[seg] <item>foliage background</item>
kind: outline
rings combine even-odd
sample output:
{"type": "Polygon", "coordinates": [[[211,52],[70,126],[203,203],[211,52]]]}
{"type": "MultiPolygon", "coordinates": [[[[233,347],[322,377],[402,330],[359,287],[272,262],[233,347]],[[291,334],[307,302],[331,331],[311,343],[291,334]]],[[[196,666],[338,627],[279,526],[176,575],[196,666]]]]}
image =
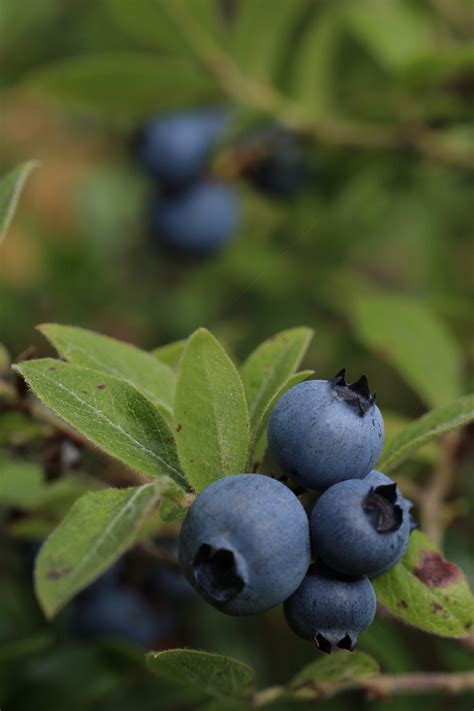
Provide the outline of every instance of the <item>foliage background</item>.
{"type": "MultiPolygon", "coordinates": [[[[468,44],[473,23],[470,0],[403,0],[365,1],[244,0],[224,3],[219,26],[210,0],[165,1],[151,0],[31,0],[27,3],[4,0],[1,7],[3,148],[0,173],[31,157],[42,162],[29,184],[0,255],[0,339],[15,359],[33,343],[39,355],[51,354],[33,327],[44,321],[74,323],[150,348],[185,337],[198,326],[207,326],[239,361],[263,338],[290,326],[306,324],[317,332],[304,364],[326,378],[345,365],[353,377],[367,371],[392,432],[404,422],[473,389],[473,348],[470,336],[472,292],[472,102],[473,56],[468,44]],[[154,189],[134,164],[130,146],[133,133],[152,112],[209,103],[228,104],[235,113],[235,133],[276,117],[308,135],[307,153],[318,175],[306,192],[290,203],[269,202],[235,178],[244,208],[244,226],[235,245],[207,263],[192,264],[168,259],[153,248],[146,230],[146,205],[154,189]]],[[[10,511],[2,511],[0,638],[1,681],[8,703],[17,709],[36,708],[157,708],[156,681],[144,672],[140,654],[108,646],[77,643],[62,622],[46,626],[34,600],[24,538],[45,535],[47,522],[32,513],[13,536],[10,511]]],[[[226,619],[197,602],[178,610],[181,623],[163,647],[187,644],[236,656],[255,665],[262,685],[282,682],[314,656],[312,648],[293,638],[273,611],[256,621],[226,619]]],[[[470,669],[473,663],[468,649],[456,642],[433,639],[380,617],[359,645],[378,659],[384,671],[470,669]]],[[[442,521],[422,521],[444,538],[444,551],[474,580],[469,512],[473,494],[472,455],[466,435],[442,521]]],[[[25,435],[26,421],[5,416],[0,419],[0,445],[28,460],[44,461],[46,454],[36,431],[25,435]]],[[[430,480],[440,448],[433,444],[399,472],[406,493],[417,499],[430,480]]],[[[383,707],[465,708],[468,699],[406,698],[388,701],[383,707]]],[[[88,473],[112,483],[125,483],[129,474],[88,454],[88,473]]],[[[325,702],[323,706],[343,709],[346,699],[325,702]]],[[[361,695],[350,701],[361,706],[361,695]]]]}

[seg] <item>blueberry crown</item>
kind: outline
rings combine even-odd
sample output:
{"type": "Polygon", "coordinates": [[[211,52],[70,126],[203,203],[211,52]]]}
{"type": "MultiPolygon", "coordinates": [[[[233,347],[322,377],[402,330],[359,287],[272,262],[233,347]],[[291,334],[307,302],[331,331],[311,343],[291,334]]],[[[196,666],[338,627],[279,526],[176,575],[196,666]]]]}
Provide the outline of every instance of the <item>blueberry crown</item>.
{"type": "Polygon", "coordinates": [[[365,511],[372,515],[373,520],[373,524],[377,532],[382,533],[387,533],[395,531],[401,527],[403,519],[403,512],[398,503],[399,498],[398,495],[397,486],[394,482],[393,484],[381,485],[371,488],[363,503],[363,507],[365,511]]]}
{"type": "Polygon", "coordinates": [[[346,383],[345,376],[346,370],[344,367],[334,376],[327,380],[336,390],[338,395],[350,405],[356,408],[361,417],[374,405],[376,398],[376,393],[371,394],[367,378],[364,374],[356,381],[350,384],[346,383]]]}

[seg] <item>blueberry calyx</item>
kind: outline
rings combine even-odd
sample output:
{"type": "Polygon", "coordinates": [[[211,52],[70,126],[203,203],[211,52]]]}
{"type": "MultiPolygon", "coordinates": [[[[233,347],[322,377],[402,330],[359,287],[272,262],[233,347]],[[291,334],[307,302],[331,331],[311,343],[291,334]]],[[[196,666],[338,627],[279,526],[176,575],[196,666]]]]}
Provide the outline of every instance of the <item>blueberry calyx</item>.
{"type": "Polygon", "coordinates": [[[313,640],[319,650],[329,655],[334,647],[336,647],[350,651],[354,650],[356,643],[349,634],[345,634],[341,639],[333,643],[327,637],[320,633],[316,633],[313,637],[313,640]]]}
{"type": "Polygon", "coordinates": [[[336,391],[339,397],[343,399],[350,405],[357,408],[359,416],[363,417],[375,403],[376,397],[375,392],[371,395],[367,378],[364,374],[356,381],[350,384],[346,383],[345,376],[346,370],[344,367],[334,376],[328,379],[328,381],[336,391]]]}
{"type": "Polygon", "coordinates": [[[226,602],[237,596],[245,588],[245,582],[238,568],[237,560],[233,552],[225,548],[216,548],[208,544],[201,544],[193,560],[193,565],[196,583],[202,593],[217,602],[226,602]]]}
{"type": "Polygon", "coordinates": [[[398,497],[397,490],[397,486],[395,483],[371,488],[363,503],[363,507],[365,511],[375,514],[372,520],[373,525],[377,532],[382,533],[397,531],[401,526],[403,518],[403,513],[402,509],[396,502],[398,497]]]}

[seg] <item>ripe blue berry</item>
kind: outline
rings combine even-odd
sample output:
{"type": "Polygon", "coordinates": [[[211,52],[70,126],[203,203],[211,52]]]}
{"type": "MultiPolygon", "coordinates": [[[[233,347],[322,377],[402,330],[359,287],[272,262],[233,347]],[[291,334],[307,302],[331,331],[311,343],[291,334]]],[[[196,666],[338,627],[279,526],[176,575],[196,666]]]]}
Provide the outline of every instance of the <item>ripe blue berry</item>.
{"type": "Polygon", "coordinates": [[[367,577],[353,578],[343,577],[319,564],[311,566],[301,585],[284,604],[285,617],[290,627],[298,636],[315,642],[320,650],[329,654],[334,646],[352,651],[357,643],[358,635],[372,623],[376,609],[376,599],[374,590],[367,577]]]}
{"type": "Polygon", "coordinates": [[[162,245],[188,254],[205,255],[216,251],[232,240],[239,226],[240,220],[240,206],[236,193],[229,187],[224,184],[210,181],[201,181],[180,192],[172,194],[164,194],[157,199],[153,205],[151,218],[153,235],[157,236],[162,245]]]}
{"type": "Polygon", "coordinates": [[[148,647],[159,638],[163,638],[173,633],[174,621],[171,616],[159,613],[144,600],[137,592],[114,585],[109,580],[104,582],[100,581],[91,586],[76,600],[73,609],[73,616],[72,623],[77,635],[84,638],[106,637],[116,637],[137,645],[148,647]]]}
{"type": "MultiPolygon", "coordinates": [[[[363,481],[370,482],[372,486],[387,485],[395,485],[397,497],[395,503],[403,509],[404,513],[404,520],[403,525],[409,528],[409,534],[418,527],[418,523],[411,513],[413,503],[404,497],[395,482],[386,475],[376,470],[372,470],[363,481]]],[[[408,543],[408,536],[406,546],[402,547],[398,556],[391,564],[370,573],[370,577],[376,577],[386,572],[400,561],[404,554],[408,543]]]]}
{"type": "Polygon", "coordinates": [[[193,181],[204,171],[209,154],[225,128],[226,113],[216,110],[198,110],[173,113],[159,117],[149,123],[141,133],[137,141],[137,154],[144,167],[158,179],[171,186],[178,186],[193,181]]]}
{"type": "Polygon", "coordinates": [[[406,548],[410,532],[410,515],[407,509],[400,505],[396,484],[373,484],[366,480],[353,479],[338,483],[326,490],[316,502],[310,518],[310,525],[312,544],[319,559],[330,568],[343,574],[355,576],[377,574],[382,570],[392,567],[400,558],[406,548]]]}
{"type": "Polygon", "coordinates": [[[183,523],[179,539],[179,560],[187,579],[206,600],[223,612],[234,615],[246,615],[264,611],[284,601],[298,587],[307,571],[310,561],[309,529],[307,515],[295,495],[281,483],[264,475],[240,474],[223,478],[213,483],[199,495],[190,508],[183,523]]]}
{"type": "Polygon", "coordinates": [[[382,415],[369,391],[367,380],[363,375],[357,382],[350,385],[346,384],[343,370],[330,380],[312,380],[301,383],[290,389],[277,403],[271,415],[268,430],[269,449],[284,472],[297,483],[310,489],[320,490],[346,479],[363,478],[369,473],[381,453],[384,439],[384,432],[382,415]]]}

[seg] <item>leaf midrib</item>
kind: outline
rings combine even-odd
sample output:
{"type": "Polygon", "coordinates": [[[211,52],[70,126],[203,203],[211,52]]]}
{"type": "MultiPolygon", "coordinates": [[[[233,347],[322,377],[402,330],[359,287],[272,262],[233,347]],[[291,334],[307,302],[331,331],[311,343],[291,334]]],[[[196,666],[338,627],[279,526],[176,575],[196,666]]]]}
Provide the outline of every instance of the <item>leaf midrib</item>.
{"type": "MultiPolygon", "coordinates": [[[[108,418],[103,412],[83,400],[73,391],[62,384],[57,382],[43,373],[36,373],[37,377],[41,378],[48,383],[52,383],[56,387],[66,392],[80,403],[84,407],[88,409],[102,420],[113,429],[117,431],[136,446],[138,450],[149,454],[158,464],[178,477],[180,481],[183,481],[183,477],[180,471],[167,462],[155,452],[145,446],[137,440],[128,432],[108,418]]],[[[158,430],[156,430],[160,437],[162,444],[164,444],[163,434],[158,430]]],[[[64,420],[69,421],[64,415],[60,415],[64,420]]],[[[104,446],[99,444],[99,447],[104,446]]]]}
{"type": "MultiPolygon", "coordinates": [[[[82,571],[89,563],[89,562],[96,554],[100,547],[106,540],[109,534],[115,527],[123,516],[124,517],[128,511],[132,509],[136,499],[145,494],[148,494],[148,489],[153,488],[153,484],[148,484],[137,488],[136,492],[132,496],[108,524],[95,541],[93,545],[67,578],[66,581],[69,585],[65,586],[73,591],[75,582],[82,571]]],[[[130,534],[137,528],[143,517],[142,515],[134,524],[131,528],[130,534]]],[[[147,507],[143,513],[144,515],[153,503],[153,496],[149,502],[149,507],[147,507]]]]}

